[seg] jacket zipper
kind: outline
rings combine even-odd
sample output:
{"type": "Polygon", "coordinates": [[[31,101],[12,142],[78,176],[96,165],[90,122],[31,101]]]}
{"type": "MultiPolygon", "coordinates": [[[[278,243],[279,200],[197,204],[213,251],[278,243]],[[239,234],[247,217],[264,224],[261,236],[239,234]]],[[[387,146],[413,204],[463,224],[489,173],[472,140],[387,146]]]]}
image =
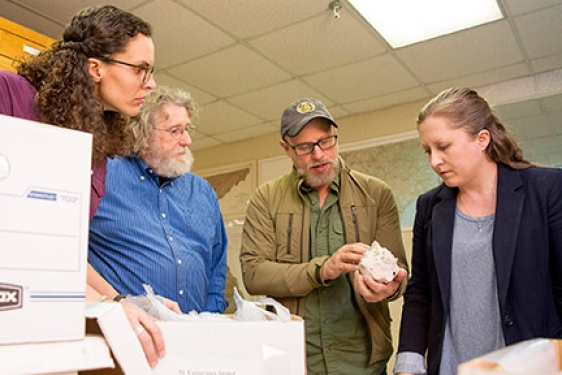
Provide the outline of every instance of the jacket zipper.
{"type": "Polygon", "coordinates": [[[355,230],[356,238],[356,242],[360,242],[359,232],[359,228],[358,223],[356,209],[355,205],[353,205],[352,204],[351,209],[355,230]]]}
{"type": "Polygon", "coordinates": [[[287,233],[287,254],[290,254],[291,252],[291,243],[292,229],[292,225],[293,221],[294,213],[290,213],[289,218],[289,223],[287,233]]]}

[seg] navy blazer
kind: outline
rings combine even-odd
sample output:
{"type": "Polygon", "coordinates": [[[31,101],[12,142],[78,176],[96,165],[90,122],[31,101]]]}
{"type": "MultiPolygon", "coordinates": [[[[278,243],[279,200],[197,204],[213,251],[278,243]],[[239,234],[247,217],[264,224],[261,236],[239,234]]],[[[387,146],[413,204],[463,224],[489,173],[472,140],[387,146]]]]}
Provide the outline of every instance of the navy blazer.
{"type": "MultiPolygon", "coordinates": [[[[493,250],[503,334],[507,345],[534,337],[561,338],[562,334],[562,169],[532,167],[518,170],[498,164],[497,203],[493,237],[493,250]]],[[[438,374],[445,325],[449,312],[449,303],[451,287],[451,252],[456,204],[458,189],[442,185],[418,197],[413,237],[412,274],[405,294],[398,352],[411,351],[427,356],[428,375],[438,374]]]]}

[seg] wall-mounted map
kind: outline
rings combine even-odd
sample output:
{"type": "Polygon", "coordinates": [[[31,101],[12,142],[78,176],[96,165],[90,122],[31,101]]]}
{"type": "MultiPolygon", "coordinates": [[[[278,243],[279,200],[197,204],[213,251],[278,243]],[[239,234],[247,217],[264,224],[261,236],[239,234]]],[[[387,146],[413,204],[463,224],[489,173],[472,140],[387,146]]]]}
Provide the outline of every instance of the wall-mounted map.
{"type": "Polygon", "coordinates": [[[341,156],[350,167],[359,171],[379,178],[385,181],[393,190],[400,214],[402,228],[413,226],[416,199],[422,193],[438,185],[442,180],[433,172],[417,138],[398,142],[379,145],[350,151],[340,152],[341,156]]]}

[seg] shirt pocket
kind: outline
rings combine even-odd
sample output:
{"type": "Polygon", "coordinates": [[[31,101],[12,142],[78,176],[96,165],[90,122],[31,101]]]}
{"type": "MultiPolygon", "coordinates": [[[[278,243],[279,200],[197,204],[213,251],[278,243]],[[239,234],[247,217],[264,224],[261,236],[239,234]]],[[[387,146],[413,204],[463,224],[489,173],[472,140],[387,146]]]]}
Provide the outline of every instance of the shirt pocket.
{"type": "Polygon", "coordinates": [[[343,222],[340,220],[333,220],[331,226],[332,224],[332,229],[335,234],[339,235],[343,235],[344,233],[343,222]]]}

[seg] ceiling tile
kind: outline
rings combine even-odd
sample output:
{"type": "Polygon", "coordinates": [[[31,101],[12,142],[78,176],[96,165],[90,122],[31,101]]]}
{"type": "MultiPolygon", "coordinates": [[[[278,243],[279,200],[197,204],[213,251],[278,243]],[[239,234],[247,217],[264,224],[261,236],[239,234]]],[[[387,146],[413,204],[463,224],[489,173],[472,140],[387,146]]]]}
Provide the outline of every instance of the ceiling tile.
{"type": "Polygon", "coordinates": [[[371,58],[385,51],[385,47],[374,38],[373,33],[355,18],[348,14],[344,9],[340,18],[334,19],[330,12],[272,33],[248,42],[278,64],[296,75],[302,75],[326,70],[338,66],[371,58]]]}
{"type": "Polygon", "coordinates": [[[417,82],[412,75],[393,59],[395,58],[388,54],[383,56],[316,74],[304,77],[303,80],[321,92],[324,93],[331,92],[330,97],[335,100],[341,103],[346,103],[359,100],[363,100],[394,92],[396,92],[416,86],[417,82]]]}
{"type": "Polygon", "coordinates": [[[262,120],[237,108],[223,101],[218,101],[202,106],[199,112],[199,118],[197,126],[197,131],[207,135],[214,135],[259,124],[262,120]]]}
{"type": "Polygon", "coordinates": [[[519,103],[506,104],[495,107],[495,112],[498,117],[504,122],[508,122],[514,119],[523,118],[529,116],[534,116],[542,113],[539,102],[538,100],[530,100],[523,103],[519,102],[519,103]]]}
{"type": "Polygon", "coordinates": [[[183,7],[169,0],[159,0],[147,4],[135,10],[135,13],[153,25],[153,38],[156,48],[156,63],[159,68],[164,68],[185,62],[218,50],[234,43],[234,39],[183,7]]]}
{"type": "Polygon", "coordinates": [[[155,78],[157,85],[161,85],[173,87],[177,87],[189,92],[193,97],[196,102],[201,105],[209,103],[213,101],[217,100],[217,98],[198,89],[188,84],[165,73],[156,70],[155,78]]]}
{"type": "Polygon", "coordinates": [[[524,47],[530,58],[543,57],[562,53],[562,5],[552,8],[515,18],[515,23],[524,47]]]}
{"type": "Polygon", "coordinates": [[[431,92],[436,94],[445,89],[451,87],[460,87],[464,86],[469,87],[478,87],[500,82],[520,77],[529,74],[527,66],[523,63],[513,65],[487,71],[454,78],[432,84],[427,85],[431,92]]]}
{"type": "Polygon", "coordinates": [[[509,13],[516,15],[533,11],[560,4],[560,0],[505,0],[499,1],[511,12],[509,13]]]}
{"type": "Polygon", "coordinates": [[[209,93],[222,97],[227,97],[257,89],[286,80],[291,79],[290,75],[278,68],[273,64],[241,44],[188,63],[168,70],[170,74],[192,84],[197,87],[205,87],[209,93]]]}
{"type": "MultiPolygon", "coordinates": [[[[81,9],[91,6],[95,6],[101,3],[97,0],[80,0],[82,1],[70,0],[42,1],[32,0],[20,0],[16,2],[28,8],[40,13],[60,22],[62,25],[66,25],[73,15],[81,9]]],[[[140,0],[119,0],[114,2],[111,4],[126,10],[129,10],[146,1],[140,0]]]]}
{"type": "Polygon", "coordinates": [[[556,69],[560,69],[562,60],[562,53],[542,58],[531,60],[531,65],[534,73],[540,73],[556,69]]]}
{"type": "Polygon", "coordinates": [[[396,51],[397,56],[422,82],[433,83],[450,79],[483,72],[507,66],[523,61],[523,57],[518,49],[517,44],[507,21],[498,21],[453,34],[403,48],[396,51]]]}
{"type": "Polygon", "coordinates": [[[228,100],[230,102],[252,114],[269,121],[279,121],[283,110],[291,103],[301,98],[309,97],[318,99],[328,106],[333,103],[311,87],[298,80],[294,79],[289,81],[245,94],[233,97],[228,100]]]}
{"type": "Polygon", "coordinates": [[[274,133],[274,132],[278,131],[278,128],[273,126],[269,123],[263,123],[258,125],[245,128],[222,133],[213,137],[224,142],[233,142],[251,138],[266,134],[274,133]]]}
{"type": "Polygon", "coordinates": [[[310,1],[294,0],[272,1],[255,0],[235,1],[213,0],[179,0],[178,2],[193,10],[204,18],[208,19],[223,30],[240,39],[246,39],[264,34],[307,19],[320,14],[331,14],[327,1],[310,1]]]}
{"type": "MultiPolygon", "coordinates": [[[[190,149],[194,151],[210,147],[214,147],[223,143],[217,140],[212,137],[208,136],[208,137],[199,138],[199,139],[193,141],[192,146],[191,144],[190,149]]],[[[197,157],[195,153],[195,162],[196,164],[197,157]]]]}
{"type": "Polygon", "coordinates": [[[57,40],[61,38],[63,29],[65,23],[51,17],[46,16],[34,11],[30,11],[26,5],[22,5],[5,0],[0,0],[0,16],[18,24],[27,25],[26,27],[30,28],[51,38],[57,40]]]}
{"type": "Polygon", "coordinates": [[[385,95],[370,99],[361,101],[356,101],[343,105],[347,109],[353,114],[358,113],[367,112],[372,108],[381,109],[404,103],[412,102],[426,98],[428,98],[429,95],[427,91],[418,87],[405,90],[396,93],[385,95]]]}
{"type": "Polygon", "coordinates": [[[337,121],[339,121],[339,119],[350,115],[350,113],[347,109],[340,105],[336,105],[332,106],[327,106],[328,111],[329,111],[333,118],[337,121]]]}

